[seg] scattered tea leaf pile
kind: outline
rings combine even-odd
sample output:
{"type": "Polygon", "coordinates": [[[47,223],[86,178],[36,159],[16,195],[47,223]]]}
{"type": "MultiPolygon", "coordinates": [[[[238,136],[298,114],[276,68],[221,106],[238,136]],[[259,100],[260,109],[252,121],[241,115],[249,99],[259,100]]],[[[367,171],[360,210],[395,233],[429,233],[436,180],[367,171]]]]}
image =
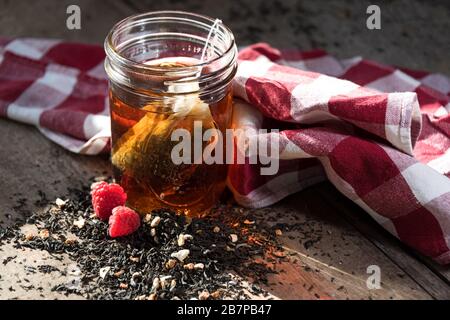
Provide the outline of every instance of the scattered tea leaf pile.
{"type": "Polygon", "coordinates": [[[224,205],[217,208],[206,218],[188,218],[165,211],[155,211],[144,216],[142,225],[138,231],[130,236],[118,239],[110,239],[107,234],[107,223],[98,220],[93,216],[88,186],[80,190],[71,190],[70,200],[64,201],[59,199],[54,203],[48,203],[48,208],[45,212],[32,214],[26,222],[37,225],[38,234],[23,234],[17,226],[0,230],[0,241],[12,242],[18,248],[25,247],[44,250],[56,255],[66,253],[76,262],[80,270],[78,280],[56,286],[53,290],[69,293],[77,293],[91,299],[221,299],[229,298],[245,299],[255,294],[266,294],[257,286],[262,283],[267,284],[267,276],[275,271],[267,264],[259,261],[274,263],[284,258],[282,250],[276,243],[274,230],[261,226],[241,209],[224,205]],[[249,279],[252,284],[244,286],[240,278],[249,279]]]}

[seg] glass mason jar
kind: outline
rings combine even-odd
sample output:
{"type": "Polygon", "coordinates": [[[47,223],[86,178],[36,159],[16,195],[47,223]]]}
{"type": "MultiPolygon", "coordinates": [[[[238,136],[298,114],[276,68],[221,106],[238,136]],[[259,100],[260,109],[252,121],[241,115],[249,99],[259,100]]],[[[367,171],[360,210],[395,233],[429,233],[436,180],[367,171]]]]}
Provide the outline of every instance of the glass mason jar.
{"type": "Polygon", "coordinates": [[[127,205],[143,214],[155,209],[168,208],[182,214],[193,216],[203,215],[216,203],[225,186],[227,171],[226,161],[210,164],[191,158],[200,156],[194,149],[199,146],[203,152],[208,146],[223,148],[227,143],[218,144],[217,134],[205,139],[201,137],[209,129],[217,130],[225,139],[225,130],[231,126],[232,102],[231,82],[237,70],[237,50],[232,32],[219,21],[205,16],[185,12],[171,11],[160,11],[131,16],[115,25],[105,40],[106,59],[105,68],[109,78],[112,140],[112,153],[111,158],[115,179],[125,190],[128,196],[127,205]],[[174,150],[183,141],[185,148],[174,150]],[[174,155],[184,159],[181,163],[174,155]]]}

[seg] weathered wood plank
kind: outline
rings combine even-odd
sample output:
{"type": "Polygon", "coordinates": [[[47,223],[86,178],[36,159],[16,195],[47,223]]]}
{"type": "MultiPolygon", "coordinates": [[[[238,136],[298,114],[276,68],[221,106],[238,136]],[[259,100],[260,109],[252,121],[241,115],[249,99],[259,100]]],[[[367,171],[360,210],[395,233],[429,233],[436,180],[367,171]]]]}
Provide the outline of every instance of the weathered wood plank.
{"type": "MultiPolygon", "coordinates": [[[[68,192],[67,187],[79,187],[85,184],[90,177],[109,173],[108,157],[86,157],[69,153],[43,137],[35,128],[2,119],[0,119],[0,177],[0,222],[3,226],[8,225],[21,221],[32,212],[43,210],[39,201],[44,195],[50,200],[54,200],[58,197],[64,197],[68,192]]],[[[75,295],[66,296],[60,293],[51,290],[54,286],[71,281],[70,269],[77,266],[65,256],[59,261],[44,251],[28,249],[18,250],[7,244],[0,246],[0,262],[9,257],[16,257],[9,262],[0,264],[0,297],[4,299],[20,298],[49,299],[80,299],[75,295]],[[52,265],[68,275],[63,277],[58,271],[43,275],[30,267],[36,268],[40,265],[52,265]]]]}
{"type": "Polygon", "coordinates": [[[420,260],[426,265],[435,273],[441,278],[449,285],[449,289],[448,289],[450,292],[450,266],[445,266],[438,264],[430,259],[428,258],[422,257],[418,257],[419,261],[420,260]]]}
{"type": "Polygon", "coordinates": [[[362,234],[342,218],[336,208],[325,202],[320,194],[312,189],[308,189],[287,198],[274,206],[264,209],[252,210],[257,217],[289,229],[283,232],[281,239],[286,249],[295,254],[290,258],[291,262],[278,267],[287,271],[274,276],[271,282],[275,285],[267,289],[273,294],[281,298],[334,299],[428,299],[432,297],[415,280],[397,265],[362,234]],[[381,288],[377,290],[371,290],[367,288],[366,281],[369,275],[366,269],[371,265],[376,265],[380,267],[381,273],[381,288]]]}
{"type": "MultiPolygon", "coordinates": [[[[8,253],[6,256],[14,258],[9,262],[0,264],[0,273],[2,277],[0,281],[0,299],[44,299],[48,300],[53,299],[73,299],[78,300],[84,298],[75,294],[70,294],[66,296],[56,291],[52,291],[53,287],[66,283],[70,283],[71,280],[80,279],[76,275],[77,266],[65,255],[61,256],[57,259],[48,253],[43,251],[28,249],[17,250],[9,244],[1,247],[0,253],[8,253]],[[50,272],[44,274],[38,270],[41,266],[46,266],[50,272]],[[68,274],[62,277],[61,273],[68,274]]],[[[3,254],[1,254],[2,259],[3,261],[3,254]]]]}
{"type": "Polygon", "coordinates": [[[42,209],[37,202],[41,197],[38,191],[42,191],[49,200],[54,200],[59,196],[67,194],[67,187],[81,187],[90,177],[109,173],[108,157],[93,157],[76,155],[66,151],[41,135],[35,128],[0,118],[0,144],[2,145],[0,161],[0,174],[2,178],[0,182],[0,220],[8,224],[29,211],[42,209]],[[15,207],[20,204],[20,208],[15,207]]]}

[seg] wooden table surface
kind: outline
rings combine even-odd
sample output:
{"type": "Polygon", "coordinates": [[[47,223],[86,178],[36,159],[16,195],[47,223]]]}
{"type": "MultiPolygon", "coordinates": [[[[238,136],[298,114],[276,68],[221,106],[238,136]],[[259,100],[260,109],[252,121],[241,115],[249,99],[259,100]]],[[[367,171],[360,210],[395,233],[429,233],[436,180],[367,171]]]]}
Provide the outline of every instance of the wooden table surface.
{"type": "MultiPolygon", "coordinates": [[[[197,12],[220,18],[234,30],[239,46],[263,40],[279,47],[323,48],[342,58],[359,55],[382,62],[450,74],[448,31],[450,27],[450,6],[448,1],[400,1],[381,3],[382,17],[382,30],[370,31],[365,26],[367,1],[239,1],[221,2],[220,6],[204,0],[171,1],[165,4],[160,1],[141,0],[63,1],[22,1],[0,0],[0,36],[14,37],[20,36],[52,37],[100,44],[113,24],[120,19],[137,12],[166,9],[180,9],[197,12]],[[66,9],[69,4],[79,4],[82,12],[82,31],[70,31],[65,28],[66,9]]],[[[258,214],[282,214],[285,220],[295,217],[320,239],[311,246],[305,246],[299,233],[285,233],[282,237],[285,248],[295,253],[301,264],[284,264],[285,272],[272,276],[269,292],[280,299],[450,299],[450,268],[440,266],[407,248],[377,225],[365,212],[344,197],[330,183],[323,183],[291,196],[270,208],[257,210],[258,214]],[[381,268],[381,289],[369,290],[366,285],[367,269],[372,264],[381,268]]],[[[83,185],[89,177],[110,173],[108,157],[93,157],[71,154],[44,138],[35,128],[0,119],[0,220],[5,224],[12,223],[27,210],[43,210],[33,203],[39,198],[38,189],[43,190],[50,200],[67,194],[67,187],[83,185]],[[25,208],[19,210],[15,207],[20,198],[27,199],[25,208]]],[[[43,251],[29,250],[19,251],[3,244],[0,248],[0,257],[17,256],[12,261],[0,264],[0,298],[31,298],[64,299],[68,297],[50,289],[65,280],[62,276],[35,274],[28,274],[23,265],[38,265],[44,261],[61,269],[73,268],[73,262],[66,257],[60,261],[43,251]],[[28,290],[20,284],[24,275],[42,291],[28,290]]]]}

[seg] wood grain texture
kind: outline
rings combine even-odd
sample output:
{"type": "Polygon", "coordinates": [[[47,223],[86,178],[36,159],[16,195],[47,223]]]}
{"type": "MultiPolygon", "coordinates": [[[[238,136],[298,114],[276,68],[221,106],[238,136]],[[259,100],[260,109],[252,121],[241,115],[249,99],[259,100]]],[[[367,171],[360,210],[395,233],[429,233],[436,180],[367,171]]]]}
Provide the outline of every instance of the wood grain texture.
{"type": "MultiPolygon", "coordinates": [[[[275,221],[274,224],[286,224],[291,230],[283,232],[281,239],[285,249],[293,253],[290,257],[290,263],[285,263],[278,268],[287,270],[275,276],[272,280],[273,286],[267,289],[273,294],[281,298],[334,299],[429,299],[433,297],[420,286],[412,277],[396,264],[367,238],[344,219],[339,211],[328,203],[324,201],[321,195],[313,189],[308,189],[289,197],[283,201],[269,208],[254,210],[255,216],[275,221]],[[372,265],[380,266],[381,273],[381,288],[377,290],[371,290],[367,288],[366,281],[368,277],[367,268],[372,265]]],[[[329,183],[319,184],[318,188],[326,187],[329,183]]]]}
{"type": "Polygon", "coordinates": [[[12,224],[16,219],[20,219],[30,211],[43,209],[36,202],[42,197],[38,191],[42,191],[49,200],[54,200],[67,194],[69,187],[81,187],[91,176],[109,174],[109,164],[107,156],[99,157],[80,156],[66,151],[42,136],[35,128],[0,118],[0,136],[2,147],[0,161],[0,174],[2,178],[0,184],[0,219],[6,224],[12,224]],[[25,204],[19,209],[15,208],[21,198],[25,204]]]}
{"type": "Polygon", "coordinates": [[[343,197],[334,187],[329,184],[323,184],[318,186],[315,186],[310,190],[329,203],[333,209],[338,211],[342,217],[363,234],[375,246],[383,253],[404,272],[410,276],[435,299],[450,299],[450,282],[448,278],[450,268],[436,263],[414,251],[409,248],[387,232],[373,220],[360,208],[349,200],[343,197]]]}

